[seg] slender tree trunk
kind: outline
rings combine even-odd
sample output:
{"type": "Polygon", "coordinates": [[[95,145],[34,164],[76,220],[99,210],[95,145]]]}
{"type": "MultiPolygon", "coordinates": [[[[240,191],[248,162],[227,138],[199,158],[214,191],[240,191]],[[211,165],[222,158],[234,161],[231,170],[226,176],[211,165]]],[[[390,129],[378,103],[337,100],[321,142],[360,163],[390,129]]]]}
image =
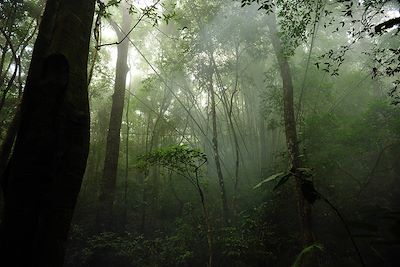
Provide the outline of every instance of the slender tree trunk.
{"type": "Polygon", "coordinates": [[[34,23],[32,22],[28,29],[25,37],[19,45],[15,46],[10,38],[9,34],[5,28],[0,30],[6,40],[6,44],[2,51],[2,55],[0,61],[0,87],[3,91],[2,96],[0,100],[0,113],[5,103],[6,97],[13,85],[15,85],[14,81],[17,80],[19,85],[18,88],[18,97],[20,97],[22,92],[22,81],[21,77],[22,71],[22,67],[21,60],[24,56],[25,49],[28,45],[37,32],[38,26],[39,21],[34,26],[33,30],[31,34],[28,33],[34,23]],[[7,68],[3,74],[4,61],[9,48],[12,54],[7,68]],[[14,66],[14,70],[12,75],[8,81],[6,87],[2,88],[9,70],[12,65],[14,66]]]}
{"type": "MultiPolygon", "coordinates": [[[[15,114],[8,128],[4,139],[0,147],[0,185],[4,184],[3,183],[3,176],[11,154],[13,145],[16,137],[21,114],[20,109],[20,105],[19,103],[16,109],[15,114]]],[[[4,217],[3,216],[4,200],[3,192],[0,192],[0,218],[4,217]]]]}
{"type": "Polygon", "coordinates": [[[232,119],[232,113],[230,113],[228,118],[230,127],[232,132],[234,142],[235,156],[235,165],[234,184],[234,190],[233,203],[233,207],[235,214],[237,211],[237,203],[238,195],[239,179],[239,175],[240,157],[239,144],[237,135],[232,119]]]}
{"type": "Polygon", "coordinates": [[[213,135],[212,141],[213,147],[214,158],[216,166],[221,197],[222,203],[222,209],[223,221],[225,225],[229,225],[229,211],[223,175],[220,161],[220,157],[218,147],[218,140],[216,110],[215,94],[213,84],[213,72],[210,71],[209,75],[209,89],[211,104],[212,129],[213,135]]]}
{"type": "MultiPolygon", "coordinates": [[[[147,186],[149,171],[148,167],[144,172],[141,180],[142,188],[142,198],[141,209],[142,207],[141,216],[140,231],[145,237],[146,233],[146,226],[147,206],[148,206],[147,199],[148,189],[147,191],[147,186]]],[[[151,116],[149,112],[148,116],[145,138],[144,144],[145,142],[145,149],[146,153],[150,152],[152,148],[152,146],[150,143],[149,136],[150,132],[151,116]]]]}
{"type": "MultiPolygon", "coordinates": [[[[152,184],[153,192],[154,199],[156,203],[156,209],[160,208],[159,207],[159,195],[158,197],[159,191],[159,176],[160,172],[159,167],[155,166],[144,171],[142,198],[142,209],[141,224],[140,228],[142,233],[146,235],[146,224],[147,208],[150,206],[148,202],[150,192],[149,188],[150,182],[150,178],[153,178],[152,184]]],[[[163,99],[160,105],[160,108],[156,118],[153,126],[150,131],[151,117],[149,112],[148,118],[148,122],[146,132],[146,153],[152,152],[154,147],[157,147],[159,144],[159,137],[158,126],[160,122],[168,108],[170,103],[169,95],[164,91],[163,99]]]]}
{"type": "MultiPolygon", "coordinates": [[[[228,114],[229,123],[233,136],[235,152],[235,173],[234,194],[234,198],[233,196],[234,201],[233,206],[236,214],[237,210],[238,187],[239,185],[239,176],[240,156],[239,143],[238,138],[235,127],[234,128],[233,117],[233,102],[235,95],[238,91],[239,79],[239,45],[238,43],[235,47],[235,84],[234,89],[230,97],[230,99],[229,103],[227,103],[229,107],[228,114]]],[[[229,102],[226,99],[225,102],[229,102]]]]}
{"type": "Polygon", "coordinates": [[[141,209],[142,207],[141,214],[140,229],[140,233],[142,233],[144,237],[145,236],[147,235],[146,221],[147,217],[147,208],[148,204],[147,202],[148,188],[147,181],[149,170],[146,170],[143,175],[142,179],[141,180],[143,188],[142,189],[142,198],[141,209]]]}
{"type": "Polygon", "coordinates": [[[76,0],[63,1],[59,0],[48,0],[34,49],[21,106],[21,120],[13,153],[7,167],[2,186],[4,192],[5,202],[4,220],[2,224],[0,240],[0,259],[10,267],[62,267],[64,258],[65,245],[70,224],[85,169],[89,145],[89,112],[87,88],[87,61],[91,28],[93,17],[95,0],[84,1],[76,0]]]}
{"type": "MultiPolygon", "coordinates": [[[[235,213],[237,209],[236,203],[237,204],[238,191],[239,181],[240,154],[239,146],[238,137],[233,121],[234,120],[233,115],[233,101],[234,97],[238,90],[239,72],[238,74],[239,48],[240,47],[236,46],[236,58],[235,79],[235,83],[233,91],[228,100],[227,96],[225,91],[224,93],[223,91],[221,99],[228,119],[229,127],[232,133],[233,142],[233,146],[235,153],[235,158],[234,181],[234,187],[232,207],[235,213]]],[[[224,90],[224,87],[222,83],[222,80],[217,68],[212,51],[209,51],[212,64],[220,86],[221,90],[224,90]]]]}
{"type": "Polygon", "coordinates": [[[9,48],[7,43],[6,43],[3,48],[1,52],[0,61],[0,88],[2,87],[6,74],[5,72],[3,76],[3,70],[5,62],[6,55],[9,48]]]}
{"type": "MultiPolygon", "coordinates": [[[[116,66],[116,74],[114,91],[108,132],[107,137],[105,157],[103,173],[101,181],[99,199],[99,206],[97,212],[97,223],[100,231],[106,231],[112,229],[113,225],[113,204],[115,199],[115,195],[117,172],[120,143],[120,135],[123,112],[126,84],[126,76],[128,71],[127,60],[129,45],[129,41],[127,37],[123,42],[118,45],[118,54],[116,66]]],[[[131,18],[124,4],[121,6],[123,14],[122,31],[114,22],[110,22],[119,37],[120,41],[130,29],[131,22],[131,18]]]]}
{"type": "Polygon", "coordinates": [[[278,62],[283,84],[284,121],[285,132],[289,158],[291,166],[291,170],[294,174],[295,178],[295,188],[298,205],[298,210],[300,218],[301,236],[302,243],[304,247],[310,245],[314,242],[314,238],[312,230],[311,211],[311,205],[305,200],[301,190],[302,178],[299,169],[301,165],[297,136],[293,100],[293,88],[291,72],[287,58],[284,53],[280,40],[278,36],[275,15],[273,14],[269,16],[268,25],[270,31],[272,43],[278,62]]]}
{"type": "Polygon", "coordinates": [[[123,220],[123,224],[125,228],[126,226],[127,221],[128,203],[128,187],[129,167],[129,137],[130,133],[129,120],[129,113],[130,99],[130,95],[128,95],[127,99],[127,103],[125,119],[126,121],[126,130],[125,151],[125,167],[124,188],[124,199],[123,220]]]}
{"type": "Polygon", "coordinates": [[[268,170],[267,163],[268,165],[267,146],[267,138],[265,121],[262,115],[263,114],[260,114],[259,121],[259,132],[260,152],[260,176],[263,180],[267,174],[267,168],[268,170]]]}
{"type": "Polygon", "coordinates": [[[210,217],[205,198],[204,193],[200,185],[199,180],[198,174],[198,170],[196,168],[195,173],[196,187],[200,197],[203,213],[204,218],[207,229],[207,235],[208,255],[209,257],[207,267],[212,267],[213,255],[213,232],[210,217]]]}
{"type": "Polygon", "coordinates": [[[3,178],[2,178],[5,170],[12,151],[12,147],[14,143],[15,138],[17,134],[18,126],[20,121],[21,113],[20,105],[19,103],[16,109],[15,114],[8,128],[4,139],[0,147],[0,184],[4,183],[3,182],[3,178]]]}

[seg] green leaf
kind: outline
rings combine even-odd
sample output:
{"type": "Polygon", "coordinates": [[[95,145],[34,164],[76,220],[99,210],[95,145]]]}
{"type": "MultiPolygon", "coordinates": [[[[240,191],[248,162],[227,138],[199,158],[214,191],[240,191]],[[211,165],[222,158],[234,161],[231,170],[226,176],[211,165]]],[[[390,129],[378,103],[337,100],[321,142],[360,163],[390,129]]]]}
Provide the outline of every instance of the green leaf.
{"type": "Polygon", "coordinates": [[[303,249],[297,256],[295,261],[292,266],[293,267],[301,267],[305,256],[309,254],[315,250],[318,250],[323,251],[323,249],[324,249],[322,245],[318,243],[315,243],[303,249]]]}
{"type": "Polygon", "coordinates": [[[259,188],[265,184],[266,183],[276,179],[287,174],[288,173],[283,172],[279,172],[281,173],[274,174],[265,179],[253,187],[253,189],[255,189],[259,188]]]}
{"type": "Polygon", "coordinates": [[[293,175],[290,173],[288,173],[286,174],[280,178],[279,182],[274,186],[273,191],[277,190],[277,189],[288,181],[288,179],[293,175]]]}

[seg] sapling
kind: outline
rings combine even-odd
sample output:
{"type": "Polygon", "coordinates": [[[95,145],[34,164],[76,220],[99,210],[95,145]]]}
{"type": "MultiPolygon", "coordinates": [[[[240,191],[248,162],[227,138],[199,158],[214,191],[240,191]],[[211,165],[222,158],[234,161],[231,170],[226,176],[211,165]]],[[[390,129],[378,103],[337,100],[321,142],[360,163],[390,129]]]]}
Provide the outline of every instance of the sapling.
{"type": "Polygon", "coordinates": [[[149,166],[158,165],[178,174],[183,177],[193,185],[197,192],[200,198],[204,218],[204,222],[207,228],[208,257],[209,255],[208,266],[212,267],[213,242],[212,227],[203,188],[200,182],[200,169],[207,161],[207,156],[197,149],[193,149],[186,145],[175,145],[169,147],[163,148],[150,152],[139,157],[138,167],[144,170],[148,170],[149,166]]]}

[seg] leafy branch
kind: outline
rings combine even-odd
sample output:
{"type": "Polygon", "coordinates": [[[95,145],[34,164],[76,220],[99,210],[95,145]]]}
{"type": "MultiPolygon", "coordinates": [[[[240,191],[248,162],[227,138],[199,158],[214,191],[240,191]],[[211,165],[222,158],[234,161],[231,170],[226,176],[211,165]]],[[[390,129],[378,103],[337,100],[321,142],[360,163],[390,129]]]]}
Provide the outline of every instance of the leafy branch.
{"type": "Polygon", "coordinates": [[[256,189],[271,181],[278,180],[277,184],[273,188],[274,191],[284,184],[288,181],[290,177],[294,177],[296,174],[301,180],[301,190],[305,199],[311,204],[315,203],[316,200],[323,200],[336,214],[342,223],[352,243],[356,253],[359,259],[361,266],[366,266],[358,246],[355,241],[354,236],[351,231],[349,226],[344,217],[337,207],[318,191],[315,188],[312,180],[306,179],[313,176],[312,170],[308,168],[299,168],[295,171],[291,170],[287,172],[283,172],[276,174],[272,175],[253,187],[256,189]]]}

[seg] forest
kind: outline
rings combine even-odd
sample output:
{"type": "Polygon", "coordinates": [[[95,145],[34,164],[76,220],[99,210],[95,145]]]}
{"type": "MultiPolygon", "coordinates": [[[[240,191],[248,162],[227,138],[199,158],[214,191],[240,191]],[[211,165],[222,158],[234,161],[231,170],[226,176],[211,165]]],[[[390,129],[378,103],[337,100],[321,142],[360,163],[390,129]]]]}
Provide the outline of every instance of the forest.
{"type": "Polygon", "coordinates": [[[400,264],[400,0],[27,0],[0,0],[0,266],[11,267],[350,267],[393,267],[400,264]]]}

